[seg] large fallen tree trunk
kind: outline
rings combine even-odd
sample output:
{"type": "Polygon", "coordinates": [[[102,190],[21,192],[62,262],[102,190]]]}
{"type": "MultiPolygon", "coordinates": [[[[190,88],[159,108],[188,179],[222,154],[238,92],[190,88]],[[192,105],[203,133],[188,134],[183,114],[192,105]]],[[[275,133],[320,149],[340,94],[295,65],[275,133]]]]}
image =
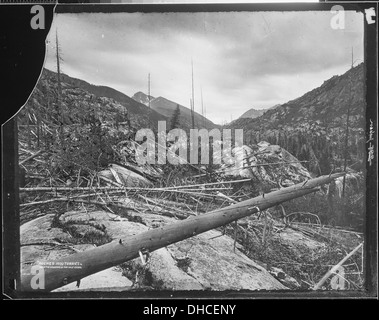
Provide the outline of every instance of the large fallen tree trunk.
{"type": "Polygon", "coordinates": [[[329,183],[334,179],[343,176],[343,172],[328,176],[324,176],[309,180],[306,182],[282,189],[220,209],[202,215],[191,217],[185,220],[167,225],[109,243],[87,251],[76,253],[61,259],[48,262],[54,265],[32,266],[21,275],[21,291],[50,291],[72,282],[78,281],[87,276],[138,257],[142,253],[150,252],[182,240],[221,226],[289,200],[320,190],[318,186],[329,183]]]}

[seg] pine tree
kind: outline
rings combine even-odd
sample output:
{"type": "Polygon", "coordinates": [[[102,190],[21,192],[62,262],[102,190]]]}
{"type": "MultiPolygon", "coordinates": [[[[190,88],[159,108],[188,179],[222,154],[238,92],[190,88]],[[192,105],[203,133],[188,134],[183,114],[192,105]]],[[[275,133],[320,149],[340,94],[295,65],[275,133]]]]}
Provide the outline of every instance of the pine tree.
{"type": "Polygon", "coordinates": [[[180,111],[179,106],[178,104],[171,118],[170,123],[170,129],[178,128],[180,124],[179,118],[180,116],[180,111]]]}

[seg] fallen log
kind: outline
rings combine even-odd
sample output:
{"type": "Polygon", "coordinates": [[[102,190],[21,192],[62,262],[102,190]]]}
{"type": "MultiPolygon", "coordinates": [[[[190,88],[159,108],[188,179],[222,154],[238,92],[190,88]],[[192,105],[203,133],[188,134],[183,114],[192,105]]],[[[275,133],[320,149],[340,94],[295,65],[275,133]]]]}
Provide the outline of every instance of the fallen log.
{"type": "Polygon", "coordinates": [[[164,190],[172,189],[185,188],[192,187],[190,188],[197,187],[203,187],[211,185],[228,184],[238,183],[243,182],[247,182],[253,180],[250,178],[246,179],[235,180],[216,182],[199,184],[189,185],[175,186],[171,187],[159,188],[161,189],[166,189],[164,190]]]}
{"type": "MultiPolygon", "coordinates": [[[[183,190],[190,191],[194,190],[195,191],[206,191],[231,190],[231,187],[217,187],[205,188],[207,187],[201,188],[192,188],[195,186],[190,185],[186,186],[176,187],[164,188],[154,188],[132,187],[74,187],[61,187],[63,186],[57,187],[52,186],[50,187],[37,187],[19,188],[20,192],[48,192],[67,191],[71,192],[80,191],[103,190],[108,191],[118,190],[123,191],[147,191],[152,192],[157,191],[169,191],[178,189],[183,190]],[[184,187],[189,188],[184,190],[184,187]]],[[[222,182],[225,183],[230,183],[228,182],[222,182]]],[[[221,184],[220,182],[216,184],[221,184]]],[[[246,179],[249,180],[251,179],[246,179]]]]}
{"type": "Polygon", "coordinates": [[[30,160],[34,158],[43,152],[43,150],[40,150],[30,156],[23,160],[19,163],[21,165],[30,160]]]}
{"type": "Polygon", "coordinates": [[[338,269],[352,256],[362,247],[363,247],[363,243],[361,243],[356,247],[340,261],[329,270],[324,276],[313,288],[313,290],[319,290],[328,278],[333,274],[335,274],[338,269]]]}
{"type": "Polygon", "coordinates": [[[42,267],[42,264],[28,267],[22,274],[20,287],[22,291],[50,291],[72,282],[78,281],[87,276],[138,257],[144,253],[153,251],[171,244],[227,224],[281,203],[319,190],[318,186],[329,183],[334,179],[344,175],[342,172],[328,176],[323,176],[289,187],[285,188],[244,201],[198,216],[193,216],[184,220],[170,224],[106,244],[90,250],[73,254],[57,260],[49,261],[54,265],[42,267]]]}
{"type": "MultiPolygon", "coordinates": [[[[69,202],[73,200],[73,199],[82,198],[88,198],[101,195],[100,193],[96,193],[94,190],[94,193],[88,194],[83,194],[74,196],[64,197],[59,197],[46,200],[32,202],[20,204],[19,206],[20,208],[29,206],[33,205],[37,205],[50,203],[55,202],[69,202]]],[[[109,194],[114,194],[119,193],[124,191],[121,190],[119,191],[113,191],[107,193],[109,194]]]]}

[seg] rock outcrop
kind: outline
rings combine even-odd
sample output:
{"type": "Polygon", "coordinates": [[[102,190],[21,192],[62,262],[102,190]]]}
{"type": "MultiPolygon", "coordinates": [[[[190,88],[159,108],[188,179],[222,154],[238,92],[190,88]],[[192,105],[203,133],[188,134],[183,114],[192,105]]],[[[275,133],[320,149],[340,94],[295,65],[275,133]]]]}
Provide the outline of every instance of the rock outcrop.
{"type": "Polygon", "coordinates": [[[227,164],[229,160],[223,155],[222,163],[218,171],[226,176],[231,176],[247,178],[252,178],[257,183],[267,183],[274,187],[283,187],[295,184],[311,178],[310,174],[297,158],[292,155],[286,150],[278,145],[273,145],[265,141],[262,141],[256,145],[236,147],[227,153],[234,159],[242,159],[242,161],[230,162],[234,165],[227,164]]]}
{"type": "MultiPolygon", "coordinates": [[[[130,290],[132,283],[136,283],[135,275],[130,268],[137,270],[147,269],[150,276],[150,285],[160,284],[159,289],[178,290],[272,290],[287,289],[265,269],[247,257],[239,249],[233,250],[233,240],[216,230],[212,230],[207,232],[152,252],[146,266],[142,265],[140,259],[136,259],[127,263],[84,278],[78,288],[73,284],[69,284],[55,291],[86,290],[90,289],[103,290],[130,290]],[[121,275],[133,275],[129,280],[121,275]]],[[[175,219],[144,213],[140,224],[122,217],[102,211],[93,212],[67,212],[58,217],[53,215],[47,215],[36,219],[21,226],[21,258],[23,266],[38,261],[53,260],[64,257],[77,251],[89,250],[94,247],[94,240],[101,244],[101,238],[105,241],[115,241],[166,223],[174,223],[175,219]],[[79,228],[84,232],[78,233],[74,232],[79,228]],[[99,230],[97,235],[93,229],[99,230]]]]}

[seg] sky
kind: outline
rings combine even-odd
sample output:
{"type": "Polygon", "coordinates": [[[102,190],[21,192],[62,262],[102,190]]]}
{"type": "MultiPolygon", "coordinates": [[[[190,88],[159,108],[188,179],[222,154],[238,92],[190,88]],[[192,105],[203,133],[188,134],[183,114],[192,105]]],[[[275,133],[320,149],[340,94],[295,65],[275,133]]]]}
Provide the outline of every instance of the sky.
{"type": "Polygon", "coordinates": [[[194,70],[195,111],[201,113],[201,91],[207,118],[216,123],[221,124],[236,119],[250,108],[261,109],[288,102],[319,86],[332,76],[342,74],[350,68],[352,47],[356,64],[363,61],[363,14],[350,11],[345,11],[345,29],[331,29],[332,12],[257,12],[141,13],[100,13],[56,14],[49,34],[45,67],[55,71],[55,34],[57,30],[63,62],[61,66],[62,72],[93,84],[109,86],[130,96],[139,91],[147,93],[149,72],[151,79],[151,96],[160,96],[189,107],[191,95],[191,60],[194,70]]]}

